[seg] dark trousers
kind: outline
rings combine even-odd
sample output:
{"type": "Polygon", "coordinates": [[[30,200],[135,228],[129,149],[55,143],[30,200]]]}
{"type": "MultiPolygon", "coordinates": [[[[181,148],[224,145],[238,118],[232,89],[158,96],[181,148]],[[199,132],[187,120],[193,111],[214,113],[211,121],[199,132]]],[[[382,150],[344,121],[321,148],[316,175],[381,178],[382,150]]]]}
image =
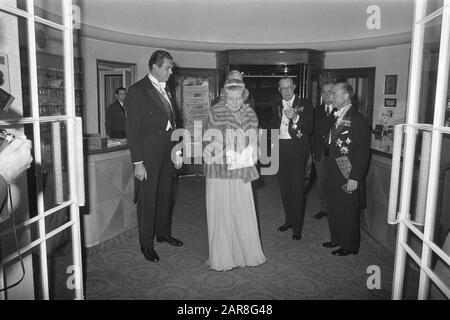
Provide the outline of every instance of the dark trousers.
{"type": "Polygon", "coordinates": [[[326,159],[326,189],[328,213],[328,222],[330,234],[330,240],[335,243],[339,244],[343,249],[354,252],[359,250],[360,242],[360,225],[361,199],[360,195],[361,187],[359,184],[357,189],[350,194],[344,192],[341,188],[347,181],[342,174],[335,160],[328,156],[326,159]]]}
{"type": "Polygon", "coordinates": [[[325,160],[325,156],[323,152],[319,161],[314,160],[315,167],[316,171],[317,179],[316,179],[318,194],[319,195],[320,209],[321,212],[327,212],[326,193],[325,186],[326,188],[326,181],[325,160]]]}
{"type": "Polygon", "coordinates": [[[288,139],[280,139],[280,152],[279,179],[280,191],[286,217],[285,223],[293,226],[294,233],[301,234],[303,226],[305,207],[305,195],[304,191],[305,183],[305,168],[308,148],[303,146],[299,141],[288,139]]]}
{"type": "Polygon", "coordinates": [[[169,236],[171,233],[171,226],[172,212],[174,201],[174,193],[176,180],[174,165],[170,157],[171,148],[168,148],[166,154],[162,155],[160,159],[156,159],[150,164],[144,162],[147,172],[147,178],[142,181],[135,180],[135,188],[137,188],[137,213],[139,232],[139,242],[142,247],[153,248],[155,235],[159,237],[169,236]]]}

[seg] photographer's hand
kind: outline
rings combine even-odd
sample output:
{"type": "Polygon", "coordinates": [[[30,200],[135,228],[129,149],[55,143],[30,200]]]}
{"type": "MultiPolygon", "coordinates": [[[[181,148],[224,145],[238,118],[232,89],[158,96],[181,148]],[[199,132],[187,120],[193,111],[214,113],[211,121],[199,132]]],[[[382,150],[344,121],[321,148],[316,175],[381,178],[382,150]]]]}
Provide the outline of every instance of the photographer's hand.
{"type": "Polygon", "coordinates": [[[0,154],[0,175],[10,184],[23,172],[29,168],[33,159],[31,155],[31,148],[32,146],[31,141],[23,137],[18,137],[9,144],[3,150],[0,154]]]}

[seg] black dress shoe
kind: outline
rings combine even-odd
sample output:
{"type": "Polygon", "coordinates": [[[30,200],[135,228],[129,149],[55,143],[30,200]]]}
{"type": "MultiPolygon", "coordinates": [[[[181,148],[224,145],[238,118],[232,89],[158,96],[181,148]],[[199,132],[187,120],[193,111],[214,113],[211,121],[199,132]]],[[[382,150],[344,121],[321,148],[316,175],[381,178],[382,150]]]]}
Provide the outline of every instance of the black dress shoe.
{"type": "Polygon", "coordinates": [[[330,242],[326,242],[321,245],[324,247],[329,248],[333,248],[338,246],[338,244],[336,243],[330,242]]]}
{"type": "Polygon", "coordinates": [[[141,251],[143,254],[146,260],[153,262],[158,262],[160,258],[159,257],[155,250],[153,248],[149,249],[150,248],[141,247],[141,251]]]}
{"type": "Polygon", "coordinates": [[[292,225],[288,224],[283,224],[283,225],[277,228],[277,231],[281,232],[285,232],[286,231],[290,228],[292,228],[292,225]]]}
{"type": "Polygon", "coordinates": [[[358,251],[352,252],[353,251],[349,251],[341,248],[340,249],[333,251],[330,253],[336,256],[346,256],[351,254],[355,255],[358,254],[358,251]]]}
{"type": "Polygon", "coordinates": [[[301,240],[302,237],[301,234],[299,234],[293,233],[292,235],[292,239],[295,240],[301,240]]]}
{"type": "Polygon", "coordinates": [[[183,242],[177,239],[170,236],[165,236],[167,237],[158,237],[156,238],[157,242],[166,242],[171,245],[174,246],[182,246],[183,244],[183,242]]]}
{"type": "Polygon", "coordinates": [[[322,218],[327,216],[327,213],[322,211],[318,213],[313,216],[313,218],[317,220],[322,219],[322,218]]]}

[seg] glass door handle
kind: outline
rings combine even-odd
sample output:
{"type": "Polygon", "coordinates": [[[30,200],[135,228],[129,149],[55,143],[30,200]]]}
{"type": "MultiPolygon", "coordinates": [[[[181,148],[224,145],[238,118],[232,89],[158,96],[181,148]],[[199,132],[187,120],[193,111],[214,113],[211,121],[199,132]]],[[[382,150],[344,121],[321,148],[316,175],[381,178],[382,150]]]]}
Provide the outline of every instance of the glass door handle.
{"type": "Polygon", "coordinates": [[[388,206],[388,217],[387,222],[390,224],[397,224],[398,222],[397,209],[399,188],[400,172],[403,139],[403,125],[396,125],[394,131],[393,153],[392,158],[390,189],[389,199],[388,206]]]}
{"type": "Polygon", "coordinates": [[[76,154],[75,164],[77,196],[77,206],[85,206],[85,195],[84,172],[84,161],[83,150],[82,127],[82,121],[81,117],[75,117],[75,136],[74,134],[75,142],[75,156],[76,154]]]}

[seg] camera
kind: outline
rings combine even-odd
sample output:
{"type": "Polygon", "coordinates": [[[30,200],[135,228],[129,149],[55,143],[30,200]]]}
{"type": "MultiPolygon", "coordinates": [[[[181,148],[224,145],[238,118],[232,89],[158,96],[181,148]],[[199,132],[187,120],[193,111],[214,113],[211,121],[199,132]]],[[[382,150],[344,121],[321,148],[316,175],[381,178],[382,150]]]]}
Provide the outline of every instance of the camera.
{"type": "Polygon", "coordinates": [[[9,133],[5,130],[4,129],[0,129],[0,152],[4,150],[3,149],[15,139],[15,137],[13,134],[9,133]]]}

